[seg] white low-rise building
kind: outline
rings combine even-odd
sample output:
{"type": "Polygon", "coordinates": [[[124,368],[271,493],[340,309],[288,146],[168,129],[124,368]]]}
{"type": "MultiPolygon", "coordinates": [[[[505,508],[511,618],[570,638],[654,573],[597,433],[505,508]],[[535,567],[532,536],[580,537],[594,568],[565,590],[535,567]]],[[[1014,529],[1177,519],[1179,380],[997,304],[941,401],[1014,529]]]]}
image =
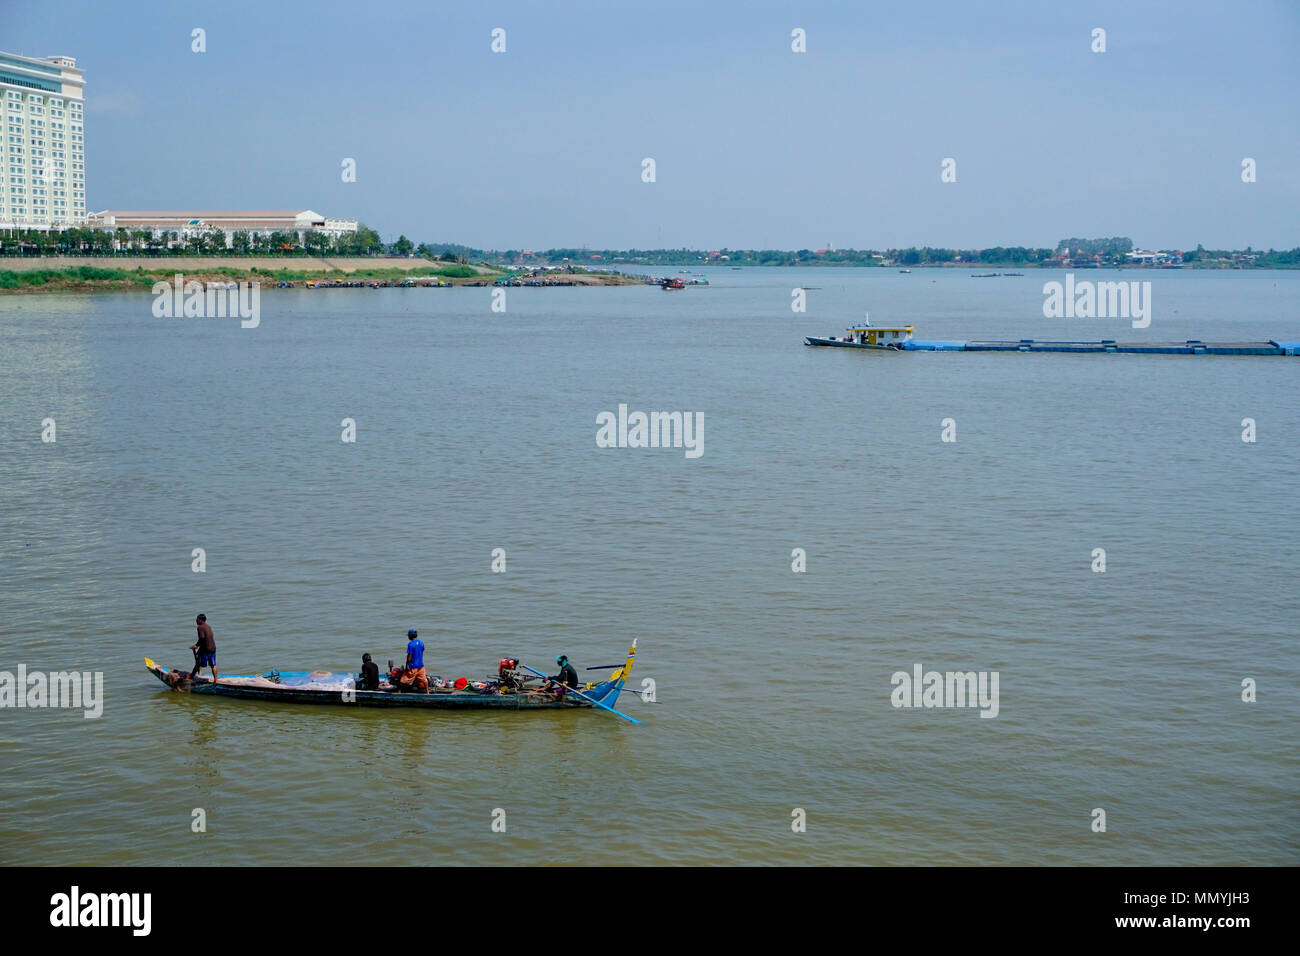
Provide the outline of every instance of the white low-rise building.
{"type": "Polygon", "coordinates": [[[1127,258],[1136,262],[1143,263],[1151,263],[1164,257],[1165,254],[1150,250],[1141,250],[1139,249],[1126,253],[1127,258]]]}
{"type": "Polygon", "coordinates": [[[88,215],[87,226],[115,230],[121,228],[134,232],[142,230],[152,235],[175,233],[180,240],[208,234],[217,231],[224,234],[226,245],[230,246],[236,232],[245,232],[251,235],[268,235],[279,232],[296,234],[300,243],[309,233],[320,233],[332,238],[347,233],[355,233],[358,228],[357,220],[323,216],[311,210],[257,210],[235,211],[192,210],[170,211],[105,210],[88,215]]]}

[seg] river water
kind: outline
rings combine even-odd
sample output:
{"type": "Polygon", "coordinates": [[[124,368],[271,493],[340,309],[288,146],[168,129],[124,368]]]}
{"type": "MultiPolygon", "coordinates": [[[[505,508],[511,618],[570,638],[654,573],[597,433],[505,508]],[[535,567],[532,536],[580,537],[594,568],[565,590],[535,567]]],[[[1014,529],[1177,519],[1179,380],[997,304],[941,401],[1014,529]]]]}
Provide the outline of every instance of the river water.
{"type": "Polygon", "coordinates": [[[963,270],[716,269],[708,287],[510,289],[501,314],[489,289],[264,290],[257,329],[230,319],[155,319],[148,293],[0,297],[0,671],[103,671],[103,717],[56,709],[0,709],[0,863],[1300,864],[1296,565],[1300,358],[864,352],[803,347],[803,334],[834,334],[868,310],[875,325],[914,324],[918,338],[1300,339],[1300,272],[1080,272],[1079,278],[1152,281],[1152,321],[1044,318],[1042,284],[1059,272],[976,280],[963,270]],[[544,668],[562,651],[581,668],[618,661],[639,638],[634,686],[651,677],[657,699],[620,698],[639,726],[594,711],[460,714],[300,707],[172,694],[143,669],[144,656],[185,667],[196,612],[208,613],[225,673],[312,668],[356,670],[362,651],[400,660],[408,627],[419,627],[432,672],[482,677],[507,653],[544,668]],[[703,414],[703,448],[598,448],[596,416],[619,408],[703,414]],[[997,717],[973,708],[893,707],[893,673],[922,670],[998,673],[997,717]],[[790,309],[795,286],[810,287],[804,314],[790,309]],[[343,418],[356,420],[356,442],[340,441],[343,418]],[[56,420],[56,442],[41,442],[43,419],[56,420]]]}

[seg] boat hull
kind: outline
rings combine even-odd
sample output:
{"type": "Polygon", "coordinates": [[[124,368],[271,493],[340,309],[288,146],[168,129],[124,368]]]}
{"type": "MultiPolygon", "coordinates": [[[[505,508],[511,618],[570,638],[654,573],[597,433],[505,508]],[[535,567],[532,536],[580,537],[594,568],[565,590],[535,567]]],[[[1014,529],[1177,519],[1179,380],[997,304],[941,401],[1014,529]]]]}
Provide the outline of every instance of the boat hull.
{"type": "MultiPolygon", "coordinates": [[[[147,659],[146,668],[172,690],[208,696],[258,700],[280,703],[380,707],[410,707],[449,710],[552,710],[594,707],[592,703],[568,694],[560,696],[544,693],[479,693],[468,691],[397,692],[392,690],[364,691],[353,688],[325,690],[286,686],[251,686],[246,684],[216,683],[205,677],[175,682],[175,673],[147,659]]],[[[625,681],[621,678],[597,684],[583,691],[589,698],[613,704],[625,681]]]]}
{"type": "Polygon", "coordinates": [[[838,339],[814,337],[809,336],[804,339],[806,345],[811,346],[846,348],[894,352],[902,350],[899,346],[891,345],[869,344],[845,341],[838,339]]]}

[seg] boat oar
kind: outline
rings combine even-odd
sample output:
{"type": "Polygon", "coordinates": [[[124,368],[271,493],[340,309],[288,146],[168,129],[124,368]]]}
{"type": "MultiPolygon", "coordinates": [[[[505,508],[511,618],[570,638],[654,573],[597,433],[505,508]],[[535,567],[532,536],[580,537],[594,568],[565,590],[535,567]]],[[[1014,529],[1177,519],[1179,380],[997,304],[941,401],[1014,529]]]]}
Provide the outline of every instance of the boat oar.
{"type": "Polygon", "coordinates": [[[654,700],[646,700],[642,695],[643,692],[632,690],[628,692],[632,698],[644,703],[650,704],[658,702],[654,700]]]}
{"type": "MultiPolygon", "coordinates": [[[[639,724],[640,721],[627,715],[604,703],[583,693],[575,688],[567,687],[566,692],[574,694],[594,705],[607,710],[635,724],[639,724]]],[[[521,663],[520,667],[542,678],[548,678],[545,674],[521,663]]]]}

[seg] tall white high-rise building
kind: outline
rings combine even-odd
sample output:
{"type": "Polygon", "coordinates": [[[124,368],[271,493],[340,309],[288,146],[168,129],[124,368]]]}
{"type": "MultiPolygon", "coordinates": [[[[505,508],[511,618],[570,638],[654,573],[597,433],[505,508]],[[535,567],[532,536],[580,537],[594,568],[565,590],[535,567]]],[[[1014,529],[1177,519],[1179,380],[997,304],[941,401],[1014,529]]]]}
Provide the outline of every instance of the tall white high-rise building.
{"type": "Polygon", "coordinates": [[[0,52],[0,112],[3,116],[0,143],[0,228],[59,228],[84,224],[86,214],[83,99],[84,80],[72,57],[34,58],[0,52]]]}

